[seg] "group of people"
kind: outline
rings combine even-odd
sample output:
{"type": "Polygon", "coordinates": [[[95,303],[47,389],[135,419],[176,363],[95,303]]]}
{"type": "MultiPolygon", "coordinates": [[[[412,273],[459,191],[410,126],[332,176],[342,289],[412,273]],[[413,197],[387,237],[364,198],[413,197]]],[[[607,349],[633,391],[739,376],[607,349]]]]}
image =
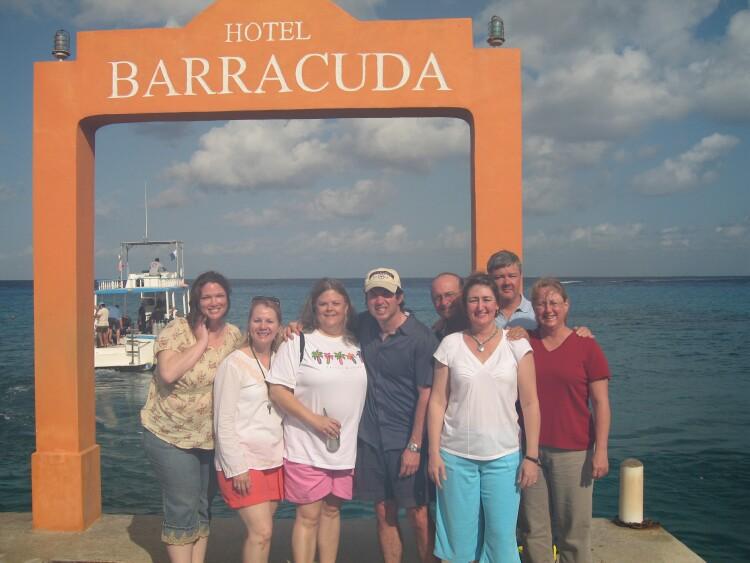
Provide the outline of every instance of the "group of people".
{"type": "Polygon", "coordinates": [[[452,273],[439,274],[432,282],[432,301],[441,320],[430,330],[407,309],[401,279],[393,268],[375,268],[364,279],[365,312],[357,314],[342,282],[325,277],[314,284],[298,319],[283,327],[279,299],[257,295],[250,303],[246,335],[225,320],[230,306],[230,283],[218,272],[201,273],[190,288],[190,313],[169,323],[155,342],[157,366],[142,413],[145,451],[162,486],[164,513],[162,537],[172,562],[203,562],[207,545],[211,502],[216,486],[227,504],[238,512],[248,532],[243,547],[243,562],[268,561],[275,509],[282,499],[297,505],[291,541],[294,562],[335,562],[339,544],[341,503],[353,498],[374,503],[378,537],[384,562],[400,562],[404,553],[398,513],[403,508],[421,561],[519,561],[518,537],[525,561],[551,562],[554,542],[562,561],[591,561],[589,535],[593,479],[606,475],[609,417],[607,360],[587,328],[573,330],[566,325],[570,303],[563,284],[545,277],[534,284],[529,302],[524,296],[520,259],[510,251],[501,251],[490,257],[486,272],[464,278],[452,273]],[[434,519],[428,507],[435,501],[434,519]]]}
{"type": "Polygon", "coordinates": [[[104,303],[100,303],[95,309],[94,314],[94,324],[97,347],[107,347],[118,344],[121,336],[129,326],[129,318],[121,312],[120,308],[115,304],[108,306],[104,303]]]}

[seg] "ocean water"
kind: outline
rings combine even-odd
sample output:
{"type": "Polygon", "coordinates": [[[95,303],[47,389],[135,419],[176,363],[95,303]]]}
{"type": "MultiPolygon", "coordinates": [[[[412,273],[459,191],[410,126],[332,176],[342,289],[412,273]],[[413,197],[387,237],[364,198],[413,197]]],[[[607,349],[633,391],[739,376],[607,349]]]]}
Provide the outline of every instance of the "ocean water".
{"type": "MultiPolygon", "coordinates": [[[[617,516],[619,462],[633,456],[645,464],[645,516],[656,520],[709,562],[750,561],[750,526],[747,519],[750,484],[750,354],[747,343],[750,314],[750,278],[567,279],[571,300],[571,324],[590,326],[605,351],[613,373],[610,390],[613,418],[610,445],[611,474],[595,485],[594,515],[609,518],[617,516]]],[[[32,282],[0,282],[0,441],[6,453],[0,458],[0,511],[30,511],[30,456],[34,449],[33,292],[32,282]]],[[[159,513],[161,495],[142,452],[139,419],[150,375],[97,370],[97,441],[102,449],[102,492],[105,513],[159,513]]],[[[308,280],[236,280],[233,287],[230,321],[243,327],[250,298],[255,295],[273,295],[281,298],[285,320],[296,318],[312,281],[308,280]]],[[[405,279],[407,306],[428,325],[436,318],[429,299],[429,279],[405,279]]],[[[370,507],[355,502],[345,505],[344,517],[371,515],[370,507]]],[[[346,281],[357,309],[363,308],[360,280],[346,281]]],[[[214,504],[216,514],[229,515],[219,498],[214,504]]],[[[279,517],[291,517],[294,511],[289,506],[280,509],[279,517]]]]}

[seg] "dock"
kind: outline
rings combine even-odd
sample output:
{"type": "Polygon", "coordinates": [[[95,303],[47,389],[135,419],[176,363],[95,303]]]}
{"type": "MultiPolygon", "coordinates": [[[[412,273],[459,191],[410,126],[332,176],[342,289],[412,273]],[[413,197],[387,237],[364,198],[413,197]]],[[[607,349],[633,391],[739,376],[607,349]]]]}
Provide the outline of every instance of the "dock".
{"type": "MultiPolygon", "coordinates": [[[[160,540],[161,517],[154,515],[104,515],[84,532],[61,532],[33,531],[31,513],[0,513],[0,563],[168,563],[166,551],[160,540]]],[[[619,527],[605,519],[593,519],[592,552],[594,563],[631,563],[635,561],[654,563],[697,563],[705,561],[661,527],[645,530],[635,530],[619,527]]],[[[342,519],[341,543],[338,560],[342,563],[373,563],[381,561],[375,530],[375,522],[371,519],[342,519]]],[[[211,535],[208,546],[207,563],[228,563],[239,562],[244,528],[239,518],[214,518],[212,522],[211,535]]],[[[288,519],[275,520],[275,527],[270,559],[271,563],[285,563],[291,560],[290,538],[293,521],[288,519]]],[[[417,562],[416,555],[408,524],[404,523],[405,541],[404,562],[417,562]]]]}

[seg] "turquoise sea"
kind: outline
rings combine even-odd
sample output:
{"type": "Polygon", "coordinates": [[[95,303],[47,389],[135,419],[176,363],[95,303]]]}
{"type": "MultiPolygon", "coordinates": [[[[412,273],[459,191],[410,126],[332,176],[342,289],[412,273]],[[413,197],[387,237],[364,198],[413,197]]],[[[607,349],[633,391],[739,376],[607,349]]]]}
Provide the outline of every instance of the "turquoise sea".
{"type": "MultiPolygon", "coordinates": [[[[750,561],[750,529],[747,504],[750,487],[750,356],[747,340],[750,335],[750,277],[731,278],[590,278],[566,280],[571,297],[571,324],[591,326],[610,361],[613,374],[611,389],[613,423],[610,441],[611,475],[596,484],[594,509],[596,516],[610,518],[617,516],[619,462],[633,456],[645,464],[645,516],[658,521],[705,559],[712,562],[750,561]]],[[[30,511],[30,455],[34,449],[33,282],[0,282],[0,441],[6,453],[0,457],[0,511],[30,511]]],[[[96,378],[97,441],[102,447],[102,488],[105,513],[159,513],[160,493],[141,450],[138,417],[150,375],[98,370],[96,378]]],[[[230,320],[242,327],[250,298],[255,295],[274,295],[281,299],[286,320],[296,318],[312,280],[235,280],[230,320]]],[[[422,320],[430,325],[436,318],[429,299],[429,279],[405,279],[407,305],[422,320]]],[[[356,307],[362,308],[361,280],[346,280],[356,307]]],[[[372,514],[367,506],[352,502],[344,509],[347,517],[372,514]]],[[[217,514],[230,514],[218,498],[214,506],[217,514]]],[[[291,517],[290,507],[282,507],[280,517],[291,517]]]]}

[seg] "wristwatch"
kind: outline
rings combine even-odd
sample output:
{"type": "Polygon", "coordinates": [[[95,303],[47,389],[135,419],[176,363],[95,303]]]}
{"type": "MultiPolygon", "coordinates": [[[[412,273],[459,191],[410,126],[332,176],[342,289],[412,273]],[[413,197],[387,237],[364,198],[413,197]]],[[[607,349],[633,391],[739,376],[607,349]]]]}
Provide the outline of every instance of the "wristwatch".
{"type": "Polygon", "coordinates": [[[416,453],[420,453],[421,451],[421,447],[417,444],[414,442],[409,442],[407,446],[407,449],[412,452],[416,453]]]}

